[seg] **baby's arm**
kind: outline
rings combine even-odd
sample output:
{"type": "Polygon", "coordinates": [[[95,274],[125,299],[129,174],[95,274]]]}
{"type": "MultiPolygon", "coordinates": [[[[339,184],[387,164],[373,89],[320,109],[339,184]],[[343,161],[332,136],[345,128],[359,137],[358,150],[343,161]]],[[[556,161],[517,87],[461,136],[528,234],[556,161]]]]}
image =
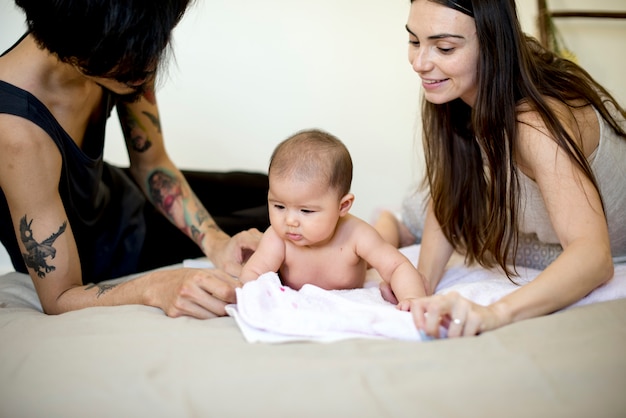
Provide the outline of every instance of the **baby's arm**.
{"type": "Polygon", "coordinates": [[[372,268],[376,269],[382,278],[390,285],[393,292],[397,299],[401,302],[408,299],[422,298],[426,296],[426,292],[423,278],[408,258],[392,245],[384,240],[378,232],[368,224],[359,225],[358,231],[357,244],[357,254],[365,260],[372,268]]]}
{"type": "Polygon", "coordinates": [[[284,261],[285,253],[285,245],[281,238],[277,235],[271,226],[266,231],[263,236],[256,251],[251,256],[242,269],[240,277],[241,282],[245,283],[249,281],[255,280],[261,275],[268,272],[277,272],[284,261]]]}
{"type": "MultiPolygon", "coordinates": [[[[427,296],[423,277],[411,263],[407,258],[406,261],[402,262],[393,272],[391,276],[388,280],[383,277],[390,285],[391,289],[398,300],[398,308],[402,310],[409,310],[410,300],[417,299],[427,296]]],[[[405,259],[404,255],[400,254],[405,259]]]]}

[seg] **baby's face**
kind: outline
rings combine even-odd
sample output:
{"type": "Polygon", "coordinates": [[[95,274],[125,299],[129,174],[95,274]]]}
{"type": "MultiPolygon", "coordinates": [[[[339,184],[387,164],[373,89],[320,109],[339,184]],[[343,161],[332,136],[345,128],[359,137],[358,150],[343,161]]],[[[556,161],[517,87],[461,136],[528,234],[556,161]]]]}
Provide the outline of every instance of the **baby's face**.
{"type": "Polygon", "coordinates": [[[323,245],[332,238],[340,215],[340,197],[335,189],[329,188],[325,183],[318,181],[301,180],[291,176],[281,176],[270,175],[268,199],[270,221],[275,231],[285,240],[299,246],[308,246],[323,245]]]}

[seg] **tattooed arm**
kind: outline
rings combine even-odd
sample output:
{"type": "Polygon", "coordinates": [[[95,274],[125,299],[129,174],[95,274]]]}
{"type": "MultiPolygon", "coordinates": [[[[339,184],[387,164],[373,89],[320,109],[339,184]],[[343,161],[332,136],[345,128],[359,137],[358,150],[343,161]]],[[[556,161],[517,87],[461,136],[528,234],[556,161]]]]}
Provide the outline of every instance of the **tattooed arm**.
{"type": "Polygon", "coordinates": [[[82,284],[89,282],[90,277],[82,277],[79,255],[70,224],[58,191],[61,168],[61,156],[54,142],[39,128],[32,123],[14,116],[0,115],[0,184],[10,209],[16,237],[25,263],[33,282],[43,309],[47,314],[56,314],[94,306],[107,306],[131,304],[142,304],[161,308],[169,316],[187,315],[202,318],[225,314],[224,306],[235,301],[234,289],[238,285],[230,276],[219,270],[183,269],[154,272],[120,284],[82,284]]]}
{"type": "Polygon", "coordinates": [[[231,238],[220,229],[206,209],[193,192],[183,175],[170,159],[165,149],[156,99],[152,90],[148,90],[138,101],[117,103],[118,113],[126,141],[131,164],[131,172],[150,201],[177,227],[199,245],[208,258],[218,267],[234,275],[239,275],[243,263],[247,254],[256,249],[261,233],[255,230],[246,231],[231,238]]]}

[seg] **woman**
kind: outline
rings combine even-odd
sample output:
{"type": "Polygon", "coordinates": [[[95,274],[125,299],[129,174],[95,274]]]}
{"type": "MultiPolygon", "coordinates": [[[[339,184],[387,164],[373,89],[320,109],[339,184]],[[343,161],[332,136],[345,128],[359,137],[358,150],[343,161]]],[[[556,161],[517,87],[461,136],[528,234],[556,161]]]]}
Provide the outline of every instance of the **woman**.
{"type": "Polygon", "coordinates": [[[170,316],[186,315],[201,318],[225,314],[224,305],[234,302],[237,283],[231,276],[239,274],[247,255],[256,248],[262,234],[256,228],[267,228],[267,176],[244,173],[205,175],[194,173],[187,177],[173,164],[165,150],[154,89],[155,77],[166,54],[172,31],[187,9],[189,1],[87,0],[80,1],[16,0],[16,4],[25,12],[29,32],[0,57],[0,237],[18,271],[30,274],[45,312],[55,314],[98,305],[142,304],[159,307],[170,316]],[[114,107],[117,111],[128,148],[130,167],[124,171],[103,161],[106,122],[114,107]],[[220,270],[179,269],[149,273],[117,285],[98,283],[104,280],[140,272],[205,254],[220,270]],[[199,193],[192,192],[191,182],[199,193]]]}
{"type": "MultiPolygon", "coordinates": [[[[613,257],[626,257],[626,163],[626,114],[609,93],[577,65],[554,55],[522,32],[517,18],[514,0],[413,0],[407,24],[410,63],[421,79],[424,93],[423,110],[423,136],[429,197],[418,265],[428,292],[433,294],[444,272],[445,266],[454,250],[464,254],[467,264],[476,262],[486,267],[500,266],[513,281],[516,266],[542,267],[543,271],[535,280],[488,306],[479,306],[454,293],[413,300],[406,308],[411,310],[417,327],[436,337],[442,324],[450,337],[474,335],[524,319],[548,314],[574,303],[611,278],[613,274],[613,257]]],[[[388,288],[382,287],[387,299],[394,301],[388,288]]]]}

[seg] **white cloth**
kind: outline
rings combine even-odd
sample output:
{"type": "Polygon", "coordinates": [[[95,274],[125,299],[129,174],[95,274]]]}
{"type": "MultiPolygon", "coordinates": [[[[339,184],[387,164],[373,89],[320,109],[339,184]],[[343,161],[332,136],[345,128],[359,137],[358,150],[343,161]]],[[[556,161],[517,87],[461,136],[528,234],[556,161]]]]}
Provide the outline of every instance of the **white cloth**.
{"type": "Polygon", "coordinates": [[[227,306],[227,313],[234,318],[248,342],[280,342],[302,340],[312,340],[327,342],[350,338],[388,338],[406,340],[420,340],[420,336],[412,320],[410,313],[397,310],[393,305],[384,301],[377,288],[367,288],[338,291],[328,291],[313,285],[306,284],[298,291],[282,285],[276,273],[269,272],[237,289],[237,304],[227,306]]]}
{"type": "MultiPolygon", "coordinates": [[[[291,341],[308,341],[329,342],[352,338],[382,338],[418,341],[423,339],[415,328],[410,313],[397,310],[395,306],[383,300],[378,289],[379,279],[374,271],[370,270],[366,285],[363,289],[328,291],[312,285],[304,285],[299,292],[282,285],[275,273],[266,273],[255,281],[249,282],[237,290],[237,304],[226,306],[227,313],[235,319],[247,342],[279,343],[291,341]]],[[[437,289],[437,293],[456,291],[465,297],[479,304],[488,305],[518,288],[516,284],[510,282],[502,272],[476,267],[467,267],[456,261],[448,268],[437,289]]],[[[570,307],[626,297],[626,263],[615,266],[615,275],[613,279],[570,307]]],[[[526,284],[539,274],[538,270],[518,269],[520,276],[515,281],[520,285],[526,284]]],[[[417,260],[420,246],[416,245],[401,250],[413,261],[417,260]]]]}

